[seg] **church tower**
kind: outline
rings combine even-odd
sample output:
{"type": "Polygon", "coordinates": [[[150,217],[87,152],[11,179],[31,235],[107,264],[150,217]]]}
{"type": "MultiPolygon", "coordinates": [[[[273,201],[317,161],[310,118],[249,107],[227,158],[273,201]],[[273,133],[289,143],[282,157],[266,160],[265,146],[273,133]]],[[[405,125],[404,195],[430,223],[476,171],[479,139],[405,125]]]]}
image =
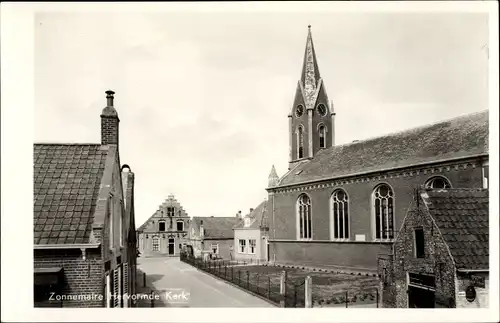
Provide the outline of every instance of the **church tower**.
{"type": "Polygon", "coordinates": [[[289,122],[289,168],[293,167],[295,163],[302,160],[311,159],[322,149],[328,148],[335,145],[334,124],[335,114],[333,108],[333,102],[330,102],[322,79],[319,70],[311,34],[311,26],[308,26],[308,32],[301,76],[297,86],[293,105],[288,116],[289,122]]]}

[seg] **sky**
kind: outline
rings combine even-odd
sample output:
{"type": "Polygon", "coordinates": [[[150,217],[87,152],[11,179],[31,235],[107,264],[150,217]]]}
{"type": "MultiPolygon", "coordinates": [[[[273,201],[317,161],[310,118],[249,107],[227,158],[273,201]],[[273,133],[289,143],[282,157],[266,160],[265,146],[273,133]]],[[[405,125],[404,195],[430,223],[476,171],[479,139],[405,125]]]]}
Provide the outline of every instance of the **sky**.
{"type": "Polygon", "coordinates": [[[214,11],[210,13],[181,12],[46,12],[35,15],[35,135],[34,142],[100,143],[100,114],[106,103],[105,90],[115,90],[115,106],[120,118],[120,158],[135,174],[135,210],[137,227],[148,219],[169,194],[174,194],[190,216],[233,216],[240,210],[245,214],[266,198],[267,178],[273,164],[281,177],[288,169],[288,118],[302,66],[308,26],[310,24],[320,72],[336,111],[336,144],[347,143],[488,109],[488,15],[479,13],[415,13],[255,12],[234,11],[221,13],[214,11]]]}

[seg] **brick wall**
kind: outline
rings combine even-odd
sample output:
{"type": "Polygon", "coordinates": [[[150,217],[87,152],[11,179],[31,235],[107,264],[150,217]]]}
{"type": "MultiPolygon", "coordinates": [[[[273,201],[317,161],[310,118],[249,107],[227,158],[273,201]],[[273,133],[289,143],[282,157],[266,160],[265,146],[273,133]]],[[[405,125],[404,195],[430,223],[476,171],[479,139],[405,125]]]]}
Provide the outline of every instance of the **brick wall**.
{"type": "Polygon", "coordinates": [[[396,298],[395,303],[397,308],[405,308],[408,306],[407,281],[407,273],[414,273],[431,275],[435,277],[435,284],[436,294],[446,298],[455,299],[455,267],[446,245],[438,229],[433,222],[429,215],[425,212],[423,202],[418,203],[414,202],[410,211],[409,211],[398,237],[394,244],[394,266],[393,281],[396,291],[396,298]],[[414,228],[422,226],[424,233],[424,258],[416,258],[414,254],[414,228]]]}
{"type": "MultiPolygon", "coordinates": [[[[372,241],[373,234],[372,221],[372,193],[375,187],[382,183],[387,183],[393,188],[395,197],[394,206],[395,222],[394,229],[398,230],[407,212],[414,193],[414,189],[423,184],[430,178],[438,175],[446,177],[454,188],[467,187],[482,187],[482,171],[478,160],[470,160],[466,162],[476,162],[476,168],[470,164],[464,169],[463,165],[465,161],[458,163],[448,163],[436,164],[434,168],[408,169],[403,171],[380,173],[375,175],[381,176],[381,180],[364,177],[352,178],[360,180],[350,183],[350,178],[346,178],[346,183],[329,189],[322,188],[300,191],[274,193],[274,215],[270,214],[269,218],[270,230],[270,240],[279,239],[296,240],[296,201],[300,194],[305,193],[310,195],[312,207],[312,222],[313,240],[330,240],[330,197],[335,189],[342,188],[348,193],[349,202],[350,239],[355,240],[355,235],[364,235],[366,241],[372,241]]],[[[307,252],[319,257],[316,262],[325,262],[325,264],[333,265],[339,262],[338,258],[327,256],[321,249],[322,244],[289,244],[280,248],[279,243],[275,243],[277,252],[277,261],[301,261],[305,258],[299,255],[304,253],[307,247],[307,252]]],[[[361,266],[348,251],[359,252],[364,248],[354,247],[343,247],[339,249],[348,252],[342,262],[348,262],[353,266],[361,266]]],[[[376,254],[367,254],[374,259],[367,261],[376,269],[376,254]]],[[[272,193],[268,199],[272,201],[272,193]]],[[[335,245],[336,249],[341,245],[335,245]]]]}
{"type": "Polygon", "coordinates": [[[390,247],[390,244],[372,243],[347,242],[277,242],[270,241],[270,258],[272,261],[274,253],[276,254],[276,262],[283,263],[295,263],[307,265],[329,266],[349,269],[370,270],[377,268],[377,255],[382,252],[387,253],[390,247]]]}
{"type": "MultiPolygon", "coordinates": [[[[99,249],[87,249],[86,260],[83,260],[81,250],[76,250],[65,249],[61,250],[34,250],[34,268],[39,268],[62,267],[64,271],[63,288],[60,294],[65,296],[72,295],[104,295],[104,285],[103,266],[99,249]]],[[[100,307],[104,306],[104,301],[96,299],[91,301],[79,300],[63,300],[63,307],[100,307]]]]}
{"type": "Polygon", "coordinates": [[[118,145],[119,141],[119,120],[117,116],[109,116],[101,115],[101,142],[103,145],[114,144],[118,145]]]}

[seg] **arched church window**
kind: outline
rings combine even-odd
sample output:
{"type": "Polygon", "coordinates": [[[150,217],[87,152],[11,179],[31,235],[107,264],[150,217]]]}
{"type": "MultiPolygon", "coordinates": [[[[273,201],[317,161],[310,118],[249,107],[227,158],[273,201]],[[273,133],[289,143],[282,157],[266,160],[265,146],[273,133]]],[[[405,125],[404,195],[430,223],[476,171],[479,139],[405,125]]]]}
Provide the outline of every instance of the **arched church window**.
{"type": "Polygon", "coordinates": [[[332,211],[333,239],[349,239],[349,225],[348,202],[348,197],[345,191],[340,189],[334,191],[331,198],[332,204],[332,211]]]}
{"type": "Polygon", "coordinates": [[[309,197],[307,194],[303,194],[298,197],[296,209],[297,213],[297,219],[299,230],[298,229],[299,236],[298,234],[298,239],[312,239],[312,225],[311,206],[311,202],[309,197]]]}
{"type": "Polygon", "coordinates": [[[297,149],[299,159],[304,157],[304,150],[303,127],[301,126],[300,125],[297,131],[297,141],[298,151],[297,149]]]}
{"type": "Polygon", "coordinates": [[[444,189],[451,188],[451,184],[450,183],[445,177],[440,176],[436,176],[431,178],[426,181],[425,186],[426,188],[435,189],[444,189]]]}
{"type": "Polygon", "coordinates": [[[320,148],[325,148],[326,146],[326,128],[324,125],[320,125],[318,130],[319,134],[319,144],[320,148]]]}
{"type": "Polygon", "coordinates": [[[382,184],[376,187],[372,195],[373,209],[374,207],[375,237],[377,239],[394,239],[394,194],[392,188],[386,184],[382,184]]]}

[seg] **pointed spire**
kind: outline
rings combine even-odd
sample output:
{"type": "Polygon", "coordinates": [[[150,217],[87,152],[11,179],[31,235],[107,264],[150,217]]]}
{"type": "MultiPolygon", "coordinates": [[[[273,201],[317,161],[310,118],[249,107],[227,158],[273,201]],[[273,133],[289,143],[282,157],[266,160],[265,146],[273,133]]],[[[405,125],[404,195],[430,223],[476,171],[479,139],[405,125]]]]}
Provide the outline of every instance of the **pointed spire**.
{"type": "Polygon", "coordinates": [[[313,43],[312,39],[311,28],[311,24],[308,27],[308,33],[302,71],[301,78],[301,82],[304,89],[304,93],[306,101],[306,105],[310,108],[313,104],[314,98],[320,75],[315,52],[313,43]]]}
{"type": "Polygon", "coordinates": [[[272,168],[270,173],[268,177],[268,187],[274,187],[278,184],[279,178],[279,176],[278,176],[274,165],[272,165],[272,168]]]}

